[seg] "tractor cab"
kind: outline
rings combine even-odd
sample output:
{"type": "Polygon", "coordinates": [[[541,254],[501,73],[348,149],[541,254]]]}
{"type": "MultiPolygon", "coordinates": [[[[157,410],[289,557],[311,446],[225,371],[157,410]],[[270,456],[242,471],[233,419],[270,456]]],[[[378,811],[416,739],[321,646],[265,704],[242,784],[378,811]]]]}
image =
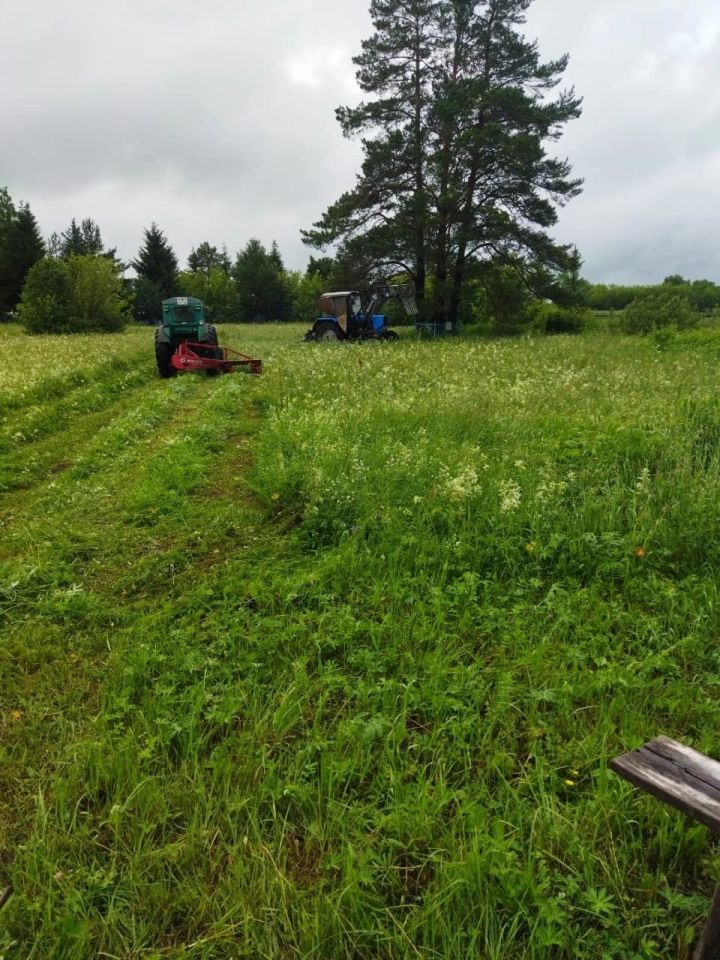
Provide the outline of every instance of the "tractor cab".
{"type": "Polygon", "coordinates": [[[360,293],[356,291],[327,292],[321,296],[318,305],[323,319],[334,320],[344,335],[350,336],[357,330],[363,319],[362,310],[362,302],[360,293]]]}
{"type": "Polygon", "coordinates": [[[197,298],[189,297],[175,297],[164,300],[162,304],[162,318],[161,325],[177,331],[182,330],[195,330],[206,323],[203,302],[197,298]]]}

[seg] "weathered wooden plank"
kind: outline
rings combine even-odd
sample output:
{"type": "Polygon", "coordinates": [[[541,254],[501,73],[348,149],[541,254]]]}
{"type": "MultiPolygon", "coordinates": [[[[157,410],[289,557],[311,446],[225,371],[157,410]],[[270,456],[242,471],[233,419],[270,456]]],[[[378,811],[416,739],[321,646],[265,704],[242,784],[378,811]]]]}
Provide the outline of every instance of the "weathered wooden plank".
{"type": "Polygon", "coordinates": [[[664,737],[660,737],[638,749],[613,760],[610,765],[614,771],[637,786],[680,810],[713,830],[720,831],[720,764],[683,745],[664,737]]]}
{"type": "Polygon", "coordinates": [[[676,760],[670,759],[650,749],[643,749],[632,762],[666,775],[674,782],[686,785],[698,791],[706,796],[709,802],[716,801],[720,804],[720,788],[713,783],[696,775],[683,764],[678,764],[676,760]]]}
{"type": "Polygon", "coordinates": [[[675,762],[682,767],[691,775],[705,782],[720,792],[720,763],[689,747],[663,736],[659,737],[645,745],[646,749],[675,762]]]}

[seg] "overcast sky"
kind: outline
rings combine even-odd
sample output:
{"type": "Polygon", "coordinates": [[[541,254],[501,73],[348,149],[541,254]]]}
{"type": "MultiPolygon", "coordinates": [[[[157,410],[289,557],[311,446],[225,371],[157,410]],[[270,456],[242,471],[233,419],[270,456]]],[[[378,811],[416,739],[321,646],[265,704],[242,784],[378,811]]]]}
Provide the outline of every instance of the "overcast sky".
{"type": "MultiPolygon", "coordinates": [[[[65,229],[71,218],[93,217],[124,259],[135,256],[145,226],[154,220],[166,232],[183,262],[192,246],[206,239],[235,253],[251,236],[278,241],[288,266],[302,268],[308,258],[298,233],[355,180],[360,146],[342,139],[333,108],[357,100],[351,58],[370,29],[366,0],[261,0],[0,0],[0,185],[7,185],[14,199],[29,201],[45,234],[65,229]]],[[[569,126],[559,148],[586,182],[585,193],[563,211],[555,236],[578,244],[585,261],[584,275],[597,282],[656,281],[671,273],[720,279],[720,0],[535,0],[525,32],[540,39],[542,55],[572,54],[567,79],[585,99],[583,117],[569,126]]]]}

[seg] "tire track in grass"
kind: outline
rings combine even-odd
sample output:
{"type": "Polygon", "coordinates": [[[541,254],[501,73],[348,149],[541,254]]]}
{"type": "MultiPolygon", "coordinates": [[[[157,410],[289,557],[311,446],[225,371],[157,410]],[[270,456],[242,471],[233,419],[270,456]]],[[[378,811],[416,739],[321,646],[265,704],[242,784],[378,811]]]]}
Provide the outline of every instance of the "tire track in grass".
{"type": "MultiPolygon", "coordinates": [[[[62,755],[53,767],[46,765],[44,810],[24,851],[8,872],[18,892],[8,911],[9,928],[23,945],[53,943],[67,890],[77,890],[79,910],[87,893],[87,870],[100,879],[113,841],[103,826],[96,832],[98,804],[125,805],[116,790],[131,792],[127,807],[148,802],[147,790],[153,795],[152,804],[173,803],[180,783],[190,805],[198,801],[194,817],[204,818],[206,812],[188,772],[167,783],[167,757],[159,750],[157,776],[141,777],[148,790],[133,783],[143,759],[138,755],[128,770],[124,766],[131,753],[151,754],[166,737],[165,712],[175,718],[181,750],[185,724],[194,732],[197,720],[186,681],[194,663],[204,664],[205,651],[192,639],[225,603],[242,605],[266,563],[277,570],[293,560],[283,535],[266,525],[265,518],[242,478],[252,454],[247,440],[258,424],[234,406],[238,397],[229,380],[209,398],[202,421],[178,431],[139,462],[137,471],[117,480],[116,526],[133,522],[140,534],[150,533],[167,548],[157,559],[163,563],[177,549],[197,552],[187,577],[179,570],[176,583],[149,576],[142,557],[126,558],[124,579],[136,580],[142,591],[121,601],[126,615],[108,637],[110,654],[102,659],[103,679],[96,692],[96,702],[102,705],[97,725],[79,726],[63,752],[77,761],[65,770],[62,755]],[[176,478],[176,468],[196,456],[202,460],[203,483],[195,487],[192,475],[183,494],[167,511],[153,511],[155,490],[176,478]],[[75,868],[67,865],[64,854],[52,850],[53,844],[68,842],[78,854],[75,868]],[[197,528],[186,522],[195,509],[207,535],[206,544],[196,544],[197,528]],[[159,714],[143,717],[143,701],[148,694],[162,706],[159,714]],[[33,910],[42,904],[54,903],[51,912],[33,910]],[[165,687],[177,682],[175,695],[165,687]]],[[[136,843],[154,848],[142,871],[141,885],[163,869],[167,849],[163,837],[176,831],[172,820],[163,827],[154,808],[139,831],[136,843]]],[[[101,933],[84,947],[77,941],[80,956],[113,949],[115,922],[108,917],[109,935],[101,933]]],[[[146,944],[147,911],[155,912],[156,883],[140,908],[137,937],[146,944]]],[[[175,952],[183,927],[165,931],[153,944],[175,952]]],[[[186,912],[173,893],[161,897],[163,912],[186,912]]],[[[188,844],[177,841],[178,868],[183,871],[188,844]]],[[[200,875],[217,867],[201,857],[196,867],[200,875]]],[[[106,592],[117,593],[121,582],[105,583],[106,592]]],[[[217,936],[225,941],[227,933],[224,921],[217,936]]],[[[126,949],[136,955],[134,934],[126,949]]],[[[225,694],[232,696],[236,684],[229,683],[225,694]]],[[[200,923],[202,941],[209,934],[200,923]]],[[[249,652],[238,651],[243,662],[249,652]]],[[[163,931],[167,918],[157,924],[163,931]]]]}
{"type": "Polygon", "coordinates": [[[17,492],[20,498],[26,498],[29,492],[70,467],[77,450],[82,448],[87,441],[123,411],[134,398],[151,389],[147,384],[145,370],[118,375],[103,391],[96,382],[80,388],[68,395],[60,405],[47,404],[39,408],[33,408],[8,429],[0,432],[0,516],[11,494],[17,492]]]}
{"type": "Polygon", "coordinates": [[[196,393],[190,379],[167,382],[154,380],[140,387],[133,394],[95,416],[91,415],[68,433],[56,436],[53,441],[61,446],[48,461],[54,461],[32,491],[23,489],[0,497],[0,518],[6,522],[6,536],[0,544],[0,562],[5,556],[18,557],[22,552],[24,542],[36,544],[42,538],[46,525],[45,515],[56,515],[58,503],[63,503],[70,514],[82,521],[86,509],[96,512],[103,506],[96,497],[87,495],[93,483],[111,489],[119,469],[132,470],[136,461],[147,456],[147,445],[157,443],[173,429],[182,425],[183,418],[192,413],[196,393]],[[74,459],[68,462],[65,458],[70,450],[74,459]],[[20,524],[23,528],[16,534],[12,529],[20,524]]]}
{"type": "Polygon", "coordinates": [[[172,517],[159,515],[149,527],[140,522],[148,483],[155,482],[166,451],[192,445],[198,460],[196,476],[218,459],[218,446],[231,425],[198,425],[197,411],[211,405],[223,382],[194,377],[168,382],[154,381],[102,412],[114,417],[104,429],[94,432],[95,418],[69,433],[76,462],[37,487],[28,503],[26,490],[3,499],[6,525],[0,547],[0,681],[4,694],[0,715],[0,863],[10,864],[14,848],[26,834],[35,811],[32,799],[67,762],[69,745],[88,728],[97,709],[112,638],[118,629],[147,611],[147,598],[123,596],[117,578],[143,566],[148,552],[161,558],[181,548],[192,534],[179,528],[172,517]],[[8,520],[8,505],[16,511],[8,520]]]}

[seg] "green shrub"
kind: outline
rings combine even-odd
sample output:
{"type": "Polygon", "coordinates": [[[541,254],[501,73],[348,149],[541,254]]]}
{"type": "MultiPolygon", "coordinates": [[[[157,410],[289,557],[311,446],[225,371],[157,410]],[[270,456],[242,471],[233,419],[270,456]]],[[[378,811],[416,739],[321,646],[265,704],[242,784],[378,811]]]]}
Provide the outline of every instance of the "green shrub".
{"type": "Polygon", "coordinates": [[[654,291],[637,298],[625,309],[623,325],[625,332],[633,334],[649,334],[656,330],[671,327],[678,329],[687,329],[696,325],[699,319],[697,314],[684,296],[668,291],[654,291]]]}
{"type": "Polygon", "coordinates": [[[529,290],[521,281],[516,271],[510,267],[492,263],[484,264],[479,277],[471,286],[469,292],[467,315],[463,318],[466,325],[478,325],[490,336],[518,336],[530,327],[533,317],[529,290]]]}
{"type": "Polygon", "coordinates": [[[82,256],[74,255],[69,258],[68,265],[72,291],[74,328],[82,331],[93,330],[112,332],[122,330],[128,319],[128,305],[124,295],[122,280],[113,261],[103,256],[82,256]]]}
{"type": "Polygon", "coordinates": [[[106,257],[73,255],[66,262],[47,257],[37,263],[29,272],[20,303],[20,318],[30,333],[61,333],[99,331],[115,332],[122,329],[128,318],[128,306],[124,296],[122,281],[113,262],[106,257]]]}
{"type": "Polygon", "coordinates": [[[532,326],[538,333],[555,334],[573,334],[580,333],[585,327],[588,311],[578,307],[563,307],[553,303],[538,301],[530,307],[533,319],[532,326]]]}
{"type": "Polygon", "coordinates": [[[72,308],[71,285],[67,262],[46,257],[36,263],[29,271],[23,290],[19,308],[20,319],[30,333],[61,332],[69,332],[72,328],[71,318],[72,308]]]}

